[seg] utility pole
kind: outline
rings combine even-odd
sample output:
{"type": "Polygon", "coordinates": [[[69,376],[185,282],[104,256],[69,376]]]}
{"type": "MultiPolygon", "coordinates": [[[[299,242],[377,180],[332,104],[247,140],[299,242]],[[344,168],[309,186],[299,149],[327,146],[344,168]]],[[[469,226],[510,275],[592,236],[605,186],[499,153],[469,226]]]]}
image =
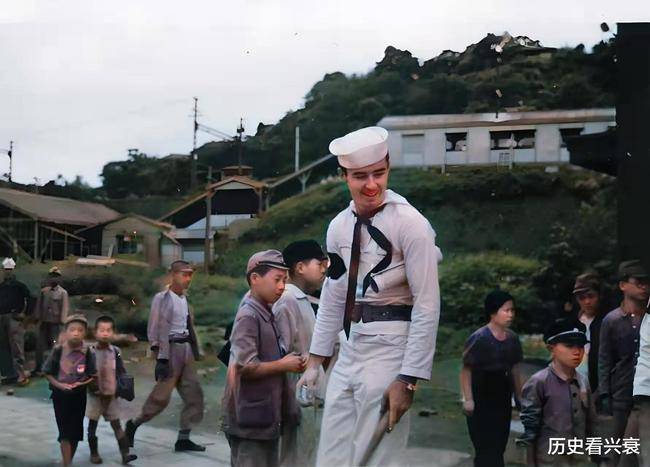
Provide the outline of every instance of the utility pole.
{"type": "Polygon", "coordinates": [[[242,173],[242,151],[243,153],[242,140],[244,131],[243,122],[243,118],[240,118],[240,124],[236,131],[237,131],[238,137],[237,135],[238,151],[238,174],[241,175],[242,173]]]}
{"type": "Polygon", "coordinates": [[[193,147],[191,155],[191,170],[190,191],[192,192],[196,189],[197,185],[197,161],[198,157],[196,153],[197,140],[198,122],[197,120],[198,116],[198,98],[194,96],[194,106],[193,119],[194,123],[193,128],[193,147]]]}
{"type": "Polygon", "coordinates": [[[300,150],[300,133],[299,126],[296,126],[295,131],[295,172],[298,172],[299,168],[300,150]]]}
{"type": "Polygon", "coordinates": [[[207,274],[210,268],[212,256],[211,219],[212,211],[212,199],[213,193],[211,189],[212,177],[212,167],[208,166],[208,176],[206,188],[207,192],[206,197],[206,208],[205,231],[204,260],[204,272],[207,274]]]}

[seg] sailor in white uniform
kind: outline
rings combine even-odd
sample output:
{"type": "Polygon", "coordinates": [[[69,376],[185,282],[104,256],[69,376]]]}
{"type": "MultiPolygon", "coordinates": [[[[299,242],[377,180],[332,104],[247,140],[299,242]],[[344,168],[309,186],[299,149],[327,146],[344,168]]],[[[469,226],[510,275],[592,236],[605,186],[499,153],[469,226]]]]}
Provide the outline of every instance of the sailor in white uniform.
{"type": "Polygon", "coordinates": [[[435,233],[428,221],[403,197],[386,188],[390,169],[386,129],[370,126],[348,134],[330,143],[330,152],[337,156],[352,198],[350,205],[333,219],[327,231],[327,250],[330,257],[330,268],[323,288],[306,371],[298,384],[317,387],[322,362],[331,355],[342,328],[346,335],[328,383],[317,460],[319,466],[343,466],[358,465],[366,455],[384,409],[389,413],[388,432],[380,441],[369,460],[372,465],[404,465],[404,455],[409,432],[409,410],[418,381],[430,379],[440,311],[440,300],[437,263],[442,256],[435,244],[435,233]]]}

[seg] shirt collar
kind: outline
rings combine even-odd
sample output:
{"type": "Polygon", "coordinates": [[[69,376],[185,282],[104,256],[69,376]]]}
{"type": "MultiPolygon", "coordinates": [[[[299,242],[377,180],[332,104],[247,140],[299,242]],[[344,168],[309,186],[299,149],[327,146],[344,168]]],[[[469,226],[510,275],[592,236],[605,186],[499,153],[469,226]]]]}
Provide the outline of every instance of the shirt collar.
{"type": "Polygon", "coordinates": [[[300,288],[293,284],[289,283],[285,285],[285,291],[292,294],[297,299],[307,299],[306,295],[300,288]]]}
{"type": "Polygon", "coordinates": [[[263,320],[267,322],[271,320],[272,316],[272,312],[270,308],[265,304],[264,304],[251,295],[250,294],[245,298],[244,303],[249,306],[258,313],[263,320]]]}
{"type": "Polygon", "coordinates": [[[574,377],[567,380],[563,379],[555,370],[552,364],[553,363],[549,363],[548,368],[551,373],[560,381],[564,383],[571,384],[575,384],[580,387],[580,382],[579,382],[577,370],[576,371],[574,377]]]}

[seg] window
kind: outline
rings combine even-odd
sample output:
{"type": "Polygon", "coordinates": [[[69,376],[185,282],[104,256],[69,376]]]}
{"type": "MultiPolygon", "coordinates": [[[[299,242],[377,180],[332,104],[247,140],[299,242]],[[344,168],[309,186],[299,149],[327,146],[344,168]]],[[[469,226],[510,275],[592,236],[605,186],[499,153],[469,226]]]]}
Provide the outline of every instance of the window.
{"type": "Polygon", "coordinates": [[[412,135],[402,135],[402,152],[404,164],[408,166],[423,165],[424,161],[424,134],[414,134],[412,135]]]}
{"type": "Polygon", "coordinates": [[[505,149],[518,148],[520,149],[535,148],[535,130],[511,130],[509,131],[496,131],[490,132],[491,144],[491,149],[505,149]]]}
{"type": "Polygon", "coordinates": [[[573,137],[577,136],[581,134],[583,129],[581,128],[563,128],[565,129],[560,129],[561,139],[561,146],[559,147],[566,148],[567,146],[567,139],[573,137]]]}
{"type": "Polygon", "coordinates": [[[460,132],[456,133],[446,133],[446,151],[465,151],[467,148],[467,132],[460,132]]]}
{"type": "Polygon", "coordinates": [[[116,235],[117,242],[117,246],[118,254],[133,254],[137,253],[137,241],[135,235],[116,235]]]}

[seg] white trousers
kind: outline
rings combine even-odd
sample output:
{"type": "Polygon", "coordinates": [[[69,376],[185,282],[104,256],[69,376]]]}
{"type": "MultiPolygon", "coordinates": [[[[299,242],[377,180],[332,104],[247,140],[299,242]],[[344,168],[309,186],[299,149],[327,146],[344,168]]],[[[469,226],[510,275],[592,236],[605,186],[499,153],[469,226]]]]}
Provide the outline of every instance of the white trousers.
{"type": "MultiPolygon", "coordinates": [[[[407,335],[363,335],[351,332],[349,341],[342,340],[340,352],[328,382],[316,464],[319,467],[342,467],[359,465],[366,451],[380,419],[380,411],[383,393],[399,373],[403,358],[407,340],[407,335]]],[[[369,465],[386,466],[405,466],[405,453],[409,432],[409,413],[407,412],[395,427],[391,433],[386,433],[369,461],[369,465]]]]}

